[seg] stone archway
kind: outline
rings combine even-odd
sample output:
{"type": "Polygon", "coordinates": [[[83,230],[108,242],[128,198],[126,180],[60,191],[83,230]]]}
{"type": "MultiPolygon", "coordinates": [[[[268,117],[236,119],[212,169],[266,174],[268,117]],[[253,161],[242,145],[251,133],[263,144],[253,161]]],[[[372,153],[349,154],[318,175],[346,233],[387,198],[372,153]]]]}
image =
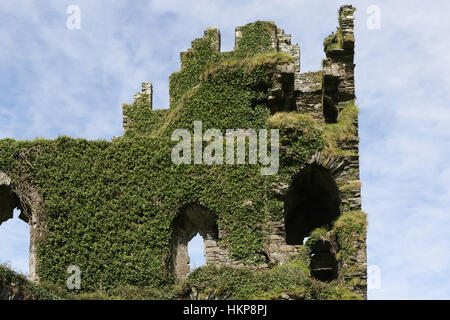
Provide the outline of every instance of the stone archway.
{"type": "MultiPolygon", "coordinates": [[[[12,190],[11,183],[11,179],[4,173],[0,171],[0,226],[4,222],[8,220],[13,218],[13,213],[14,209],[21,207],[19,199],[15,192],[12,190]]],[[[28,223],[29,218],[21,211],[20,219],[27,223],[28,223]]]]}
{"type": "MultiPolygon", "coordinates": [[[[179,279],[184,279],[190,271],[190,260],[188,250],[188,242],[198,233],[202,236],[205,242],[205,246],[216,247],[218,239],[218,233],[217,218],[215,214],[214,214],[204,206],[197,204],[190,204],[190,205],[183,207],[173,221],[172,226],[172,249],[171,258],[173,265],[173,269],[175,276],[179,279]]],[[[205,250],[206,265],[212,258],[209,251],[205,250]]]]}
{"type": "Polygon", "coordinates": [[[6,173],[0,171],[0,225],[4,222],[14,217],[14,210],[16,209],[20,210],[20,214],[18,218],[28,224],[30,234],[29,255],[29,264],[30,280],[35,282],[40,281],[37,272],[37,266],[38,262],[37,258],[36,239],[39,233],[39,227],[38,218],[36,214],[32,214],[41,206],[41,199],[38,192],[32,187],[28,186],[27,199],[26,203],[20,199],[10,178],[6,173]]]}
{"type": "Polygon", "coordinates": [[[294,176],[286,196],[284,206],[286,243],[289,245],[301,245],[306,237],[316,228],[330,226],[340,214],[340,204],[339,191],[335,181],[328,169],[314,163],[307,166],[294,176]]]}

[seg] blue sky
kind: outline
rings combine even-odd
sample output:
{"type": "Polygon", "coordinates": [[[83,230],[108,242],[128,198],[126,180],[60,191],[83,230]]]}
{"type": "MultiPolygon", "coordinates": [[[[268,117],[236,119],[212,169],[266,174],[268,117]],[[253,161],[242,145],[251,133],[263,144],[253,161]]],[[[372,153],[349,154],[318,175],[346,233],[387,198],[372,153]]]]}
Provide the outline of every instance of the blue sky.
{"type": "MultiPolygon", "coordinates": [[[[450,299],[450,234],[446,230],[450,224],[450,167],[447,162],[450,157],[450,90],[450,41],[448,35],[450,28],[450,1],[436,0],[432,4],[422,1],[339,1],[263,0],[242,2],[225,0],[165,1],[88,1],[76,0],[0,2],[0,138],[31,139],[38,137],[53,138],[63,135],[93,139],[109,139],[122,134],[121,104],[130,102],[144,80],[154,82],[154,108],[168,108],[168,76],[179,69],[179,52],[190,48],[190,41],[201,36],[206,26],[219,26],[222,34],[222,51],[231,50],[234,43],[234,27],[256,20],[271,20],[291,35],[301,48],[301,71],[319,70],[324,56],[321,41],[337,27],[337,10],[340,4],[350,3],[356,5],[356,86],[360,116],[361,179],[363,183],[363,209],[369,214],[368,263],[381,269],[381,289],[369,290],[369,299],[450,299]],[[66,9],[73,3],[81,8],[81,30],[68,30],[66,9]],[[377,5],[381,10],[381,30],[372,30],[367,27],[367,7],[377,5]]],[[[27,225],[19,221],[11,220],[0,226],[0,262],[10,261],[16,269],[27,271],[27,225]]]]}

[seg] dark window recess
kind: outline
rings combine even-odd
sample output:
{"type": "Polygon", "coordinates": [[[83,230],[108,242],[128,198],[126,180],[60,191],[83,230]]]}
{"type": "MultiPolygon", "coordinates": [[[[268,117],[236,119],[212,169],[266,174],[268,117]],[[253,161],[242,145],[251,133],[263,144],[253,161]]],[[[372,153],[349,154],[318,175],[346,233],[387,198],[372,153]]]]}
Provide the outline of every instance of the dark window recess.
{"type": "Polygon", "coordinates": [[[316,164],[313,164],[306,167],[294,176],[290,187],[286,196],[285,205],[285,222],[286,242],[290,245],[302,245],[304,238],[308,236],[315,228],[322,227],[330,227],[334,221],[340,214],[340,205],[339,192],[336,184],[332,176],[328,170],[316,164]]]}
{"type": "Polygon", "coordinates": [[[316,279],[327,282],[337,279],[338,273],[338,264],[334,254],[333,254],[331,250],[331,246],[329,241],[316,241],[312,247],[311,255],[310,260],[310,266],[311,276],[316,279]]]}

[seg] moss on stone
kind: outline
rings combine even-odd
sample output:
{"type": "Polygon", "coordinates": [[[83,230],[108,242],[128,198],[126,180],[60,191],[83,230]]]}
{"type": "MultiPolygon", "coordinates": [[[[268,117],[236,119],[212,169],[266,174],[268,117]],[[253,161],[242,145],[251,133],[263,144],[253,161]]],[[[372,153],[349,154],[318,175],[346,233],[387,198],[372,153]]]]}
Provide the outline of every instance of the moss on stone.
{"type": "Polygon", "coordinates": [[[342,50],[343,48],[343,42],[342,29],[338,28],[335,33],[333,33],[325,39],[323,43],[325,52],[327,52],[335,50],[342,50]]]}

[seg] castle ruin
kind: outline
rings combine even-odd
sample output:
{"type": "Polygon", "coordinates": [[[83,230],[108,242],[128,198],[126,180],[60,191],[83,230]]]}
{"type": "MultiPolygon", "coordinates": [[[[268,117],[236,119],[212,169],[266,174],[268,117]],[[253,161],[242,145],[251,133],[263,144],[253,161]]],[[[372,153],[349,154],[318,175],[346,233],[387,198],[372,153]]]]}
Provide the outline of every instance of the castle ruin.
{"type": "MultiPolygon", "coordinates": [[[[30,279],[35,282],[46,281],[64,286],[67,266],[78,265],[83,271],[83,290],[90,291],[122,285],[160,287],[185,279],[190,271],[187,243],[198,233],[203,237],[206,264],[213,276],[220,277],[221,267],[264,274],[286,266],[296,268],[297,293],[273,293],[275,298],[317,298],[315,288],[332,293],[324,298],[366,298],[366,216],[361,210],[361,184],[359,180],[358,113],[355,105],[354,56],[354,7],[342,6],[339,10],[339,27],[324,42],[325,57],[321,71],[301,73],[300,46],[291,43],[291,36],[271,22],[260,21],[236,28],[234,51],[220,52],[220,31],[216,28],[207,28],[203,37],[193,41],[191,49],[180,53],[181,69],[170,77],[170,109],[153,111],[151,82],[142,83],[142,91],[134,95],[132,104],[123,106],[124,135],[110,141],[89,141],[64,137],[53,140],[17,141],[10,139],[0,140],[0,224],[13,217],[13,209],[21,209],[20,218],[30,225],[30,279]],[[274,176],[262,177],[255,166],[198,165],[186,166],[170,163],[171,133],[176,128],[191,128],[194,120],[202,120],[205,128],[227,129],[274,128],[280,130],[280,172],[274,176]]],[[[196,299],[209,298],[232,298],[234,292],[202,296],[202,287],[188,276],[185,297],[196,299]]]]}

